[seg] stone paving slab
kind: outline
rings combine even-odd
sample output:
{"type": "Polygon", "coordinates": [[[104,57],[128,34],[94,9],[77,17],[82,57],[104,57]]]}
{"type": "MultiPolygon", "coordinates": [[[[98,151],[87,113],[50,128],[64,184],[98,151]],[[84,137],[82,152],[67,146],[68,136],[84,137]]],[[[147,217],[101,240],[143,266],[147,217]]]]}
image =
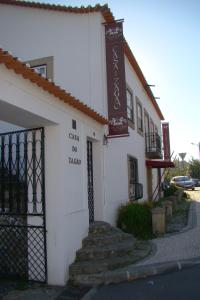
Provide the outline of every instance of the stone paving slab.
{"type": "Polygon", "coordinates": [[[199,238],[200,234],[200,201],[193,201],[191,205],[188,222],[188,224],[180,233],[167,235],[161,238],[153,239],[152,241],[156,249],[156,253],[152,256],[144,260],[137,263],[136,266],[146,265],[158,263],[164,263],[166,262],[182,260],[196,258],[200,257],[200,242],[199,238]]]}
{"type": "Polygon", "coordinates": [[[0,300],[80,300],[90,289],[90,287],[76,287],[64,286],[66,287],[51,286],[40,284],[28,283],[18,282],[4,281],[0,281],[0,300]]]}
{"type": "Polygon", "coordinates": [[[6,300],[55,300],[59,296],[61,292],[61,288],[49,287],[47,288],[42,288],[28,289],[23,291],[15,290],[10,292],[5,296],[1,299],[6,300]]]}

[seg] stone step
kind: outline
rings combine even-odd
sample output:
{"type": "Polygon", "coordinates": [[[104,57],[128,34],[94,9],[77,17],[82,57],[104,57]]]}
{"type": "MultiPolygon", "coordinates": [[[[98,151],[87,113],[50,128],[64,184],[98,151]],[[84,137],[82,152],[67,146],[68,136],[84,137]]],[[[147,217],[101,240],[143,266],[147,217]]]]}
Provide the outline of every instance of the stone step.
{"type": "Polygon", "coordinates": [[[108,223],[101,221],[97,221],[90,224],[89,229],[89,236],[90,234],[94,235],[110,233],[116,233],[123,232],[120,229],[112,226],[108,223]]]}
{"type": "Polygon", "coordinates": [[[121,232],[114,232],[116,233],[99,234],[97,235],[91,234],[87,237],[83,239],[82,243],[83,247],[102,246],[109,245],[113,243],[118,242],[132,240],[132,241],[135,240],[133,236],[129,234],[121,232]]]}
{"type": "Polygon", "coordinates": [[[121,242],[117,242],[110,245],[106,245],[103,247],[85,247],[81,249],[76,252],[76,261],[86,261],[91,260],[91,261],[109,258],[126,255],[132,252],[132,251],[134,247],[134,240],[135,239],[121,242]]]}
{"type": "MultiPolygon", "coordinates": [[[[138,252],[138,257],[135,252],[134,250],[133,253],[133,258],[132,262],[128,263],[128,259],[126,265],[121,264],[123,265],[118,264],[118,267],[100,272],[93,273],[93,272],[89,273],[89,272],[84,274],[80,272],[73,275],[70,278],[75,286],[96,286],[102,284],[106,284],[123,282],[129,280],[131,276],[133,280],[135,276],[135,273],[137,276],[137,266],[135,271],[133,271],[134,275],[131,275],[132,271],[133,270],[134,270],[134,263],[135,263],[141,259],[142,259],[151,253],[151,245],[146,243],[147,248],[146,251],[142,250],[143,254],[138,252]]],[[[142,276],[143,277],[147,276],[146,275],[145,270],[142,276]]],[[[125,257],[120,258],[123,260],[125,257]]],[[[82,270],[84,270],[83,267],[82,270]]]]}
{"type": "Polygon", "coordinates": [[[127,268],[131,265],[147,256],[151,250],[151,245],[144,241],[138,241],[131,235],[123,232],[119,229],[111,226],[110,224],[103,222],[95,222],[90,225],[88,237],[85,238],[82,243],[83,245],[82,249],[78,250],[76,254],[76,259],[69,269],[69,277],[73,285],[85,285],[91,286],[107,282],[107,278],[112,281],[115,276],[113,272],[127,268]]]}
{"type": "Polygon", "coordinates": [[[76,275],[83,274],[94,274],[108,271],[123,267],[134,263],[138,261],[140,257],[139,253],[134,253],[134,251],[128,255],[122,256],[101,260],[95,261],[82,261],[73,263],[70,267],[70,279],[74,280],[73,279],[76,275]]]}

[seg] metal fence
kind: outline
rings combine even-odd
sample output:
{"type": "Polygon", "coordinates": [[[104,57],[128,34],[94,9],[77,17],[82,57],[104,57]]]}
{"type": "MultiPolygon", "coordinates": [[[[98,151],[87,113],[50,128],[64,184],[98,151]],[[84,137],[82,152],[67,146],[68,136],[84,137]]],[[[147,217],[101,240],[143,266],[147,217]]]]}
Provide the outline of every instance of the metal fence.
{"type": "Polygon", "coordinates": [[[31,129],[0,134],[0,242],[0,276],[4,278],[19,278],[25,280],[31,280],[35,281],[46,282],[47,276],[47,263],[45,211],[45,183],[44,178],[45,174],[44,169],[44,128],[31,129]]]}

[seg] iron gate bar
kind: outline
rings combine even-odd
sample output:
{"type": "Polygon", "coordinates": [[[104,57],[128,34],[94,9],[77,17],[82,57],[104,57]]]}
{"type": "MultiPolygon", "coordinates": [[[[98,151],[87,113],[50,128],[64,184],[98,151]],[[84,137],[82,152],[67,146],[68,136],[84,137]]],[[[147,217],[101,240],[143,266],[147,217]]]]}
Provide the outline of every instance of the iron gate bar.
{"type": "MultiPolygon", "coordinates": [[[[16,173],[16,177],[19,178],[20,176],[19,171],[20,165],[19,160],[20,162],[20,147],[19,134],[17,134],[16,137],[17,138],[16,145],[16,169],[17,169],[16,173]]],[[[17,186],[17,197],[16,195],[17,212],[20,212],[20,194],[19,183],[17,186]]]]}
{"type": "Polygon", "coordinates": [[[8,160],[8,164],[9,180],[9,207],[12,212],[12,207],[13,195],[12,188],[13,186],[11,180],[12,182],[12,137],[13,136],[9,135],[9,141],[8,148],[9,150],[8,154],[9,152],[8,160]]]}
{"type": "Polygon", "coordinates": [[[48,279],[47,276],[47,247],[46,232],[47,234],[46,225],[46,211],[45,194],[45,141],[45,137],[44,128],[42,128],[41,139],[41,147],[42,151],[41,156],[41,164],[42,164],[41,168],[43,171],[41,177],[42,175],[43,188],[41,192],[42,200],[42,205],[44,214],[43,217],[43,226],[44,244],[44,248],[45,258],[44,256],[45,262],[45,281],[46,283],[48,279]]]}
{"type": "MultiPolygon", "coordinates": [[[[1,195],[2,207],[3,212],[5,208],[4,197],[4,187],[5,183],[4,178],[4,168],[1,167],[0,169],[2,181],[0,186],[1,188],[1,195]]],[[[2,136],[2,140],[1,155],[1,165],[4,165],[4,136],[2,136]]]]}
{"type": "MultiPolygon", "coordinates": [[[[16,212],[12,213],[6,212],[4,213],[0,213],[0,216],[27,216],[27,215],[26,213],[14,213],[16,212]]],[[[31,212],[30,214],[28,214],[28,216],[35,217],[33,216],[38,216],[39,217],[43,216],[43,214],[39,214],[35,213],[32,214],[31,212]]]]}
{"type": "Polygon", "coordinates": [[[37,212],[37,208],[36,199],[37,195],[36,194],[36,141],[35,132],[33,132],[33,136],[32,153],[33,169],[33,211],[36,212],[37,212]]]}
{"type": "Polygon", "coordinates": [[[41,130],[42,131],[43,130],[44,132],[44,128],[42,127],[36,127],[38,128],[26,129],[14,131],[12,131],[1,133],[0,132],[0,136],[4,136],[12,134],[22,133],[23,131],[23,133],[30,132],[34,130],[35,131],[41,130]]]}
{"type": "MultiPolygon", "coordinates": [[[[18,225],[14,226],[15,227],[19,228],[17,227],[22,228],[36,228],[36,226],[32,225],[27,225],[29,226],[23,225],[18,225]]],[[[2,224],[0,227],[9,227],[13,228],[13,227],[13,225],[6,225],[2,224]]],[[[37,226],[37,228],[42,229],[43,229],[43,228],[42,224],[41,226],[37,226]]]]}
{"type": "Polygon", "coordinates": [[[8,132],[0,134],[0,198],[0,238],[4,241],[0,245],[0,272],[3,277],[16,275],[32,281],[47,282],[47,258],[46,235],[45,192],[45,170],[44,153],[45,149],[44,136],[44,128],[35,128],[33,129],[20,130],[13,132],[8,132]],[[32,217],[36,217],[34,223],[33,221],[32,217]]]}

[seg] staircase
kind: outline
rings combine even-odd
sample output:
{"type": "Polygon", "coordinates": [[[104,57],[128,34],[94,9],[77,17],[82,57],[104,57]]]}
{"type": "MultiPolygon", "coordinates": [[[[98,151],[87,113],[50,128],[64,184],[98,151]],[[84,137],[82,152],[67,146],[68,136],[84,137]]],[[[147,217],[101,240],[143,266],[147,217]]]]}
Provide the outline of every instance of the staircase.
{"type": "Polygon", "coordinates": [[[90,225],[88,236],[83,240],[81,249],[76,252],[76,259],[69,269],[69,280],[75,285],[86,285],[90,286],[105,283],[107,275],[112,282],[112,273],[114,277],[116,272],[125,267],[132,264],[148,255],[151,250],[151,248],[148,242],[137,241],[132,235],[122,232],[120,229],[116,228],[105,222],[95,222],[90,225]]]}

